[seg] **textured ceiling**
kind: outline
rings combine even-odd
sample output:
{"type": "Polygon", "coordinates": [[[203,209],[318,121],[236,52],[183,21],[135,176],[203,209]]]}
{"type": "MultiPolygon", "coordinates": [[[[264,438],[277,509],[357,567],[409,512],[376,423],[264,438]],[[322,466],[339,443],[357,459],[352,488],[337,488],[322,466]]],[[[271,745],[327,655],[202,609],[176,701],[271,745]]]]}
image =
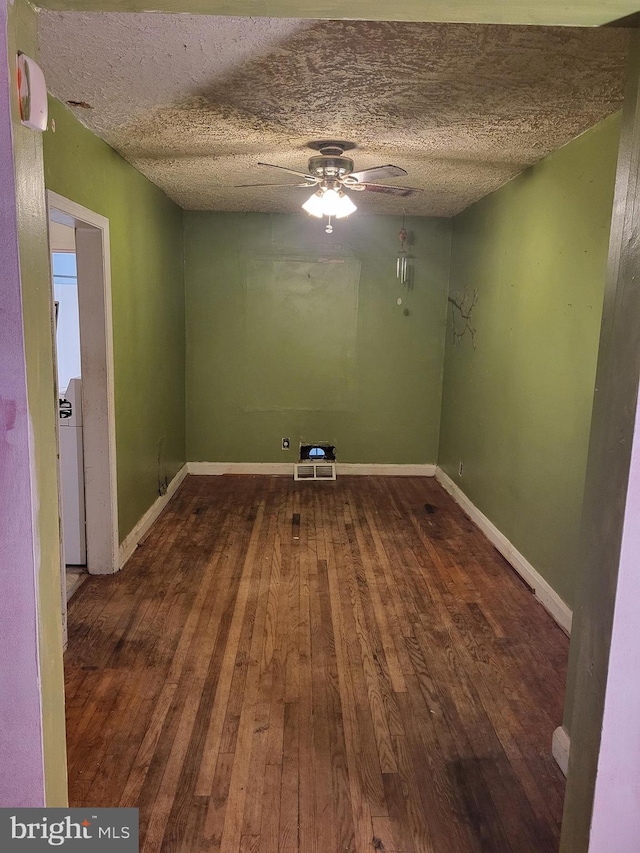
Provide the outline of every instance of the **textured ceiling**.
{"type": "Polygon", "coordinates": [[[350,139],[358,145],[352,155],[358,169],[393,162],[410,173],[392,183],[421,187],[423,192],[405,200],[361,193],[354,198],[361,211],[377,213],[406,211],[418,215],[454,215],[617,109],[621,105],[627,37],[624,30],[514,27],[485,25],[323,21],[146,14],[40,12],[41,57],[51,92],[62,101],[84,101],[92,108],[73,108],[76,115],[184,208],[298,212],[308,190],[233,189],[235,183],[282,182],[284,173],[256,166],[259,159],[303,170],[311,153],[304,143],[317,138],[350,139]]]}

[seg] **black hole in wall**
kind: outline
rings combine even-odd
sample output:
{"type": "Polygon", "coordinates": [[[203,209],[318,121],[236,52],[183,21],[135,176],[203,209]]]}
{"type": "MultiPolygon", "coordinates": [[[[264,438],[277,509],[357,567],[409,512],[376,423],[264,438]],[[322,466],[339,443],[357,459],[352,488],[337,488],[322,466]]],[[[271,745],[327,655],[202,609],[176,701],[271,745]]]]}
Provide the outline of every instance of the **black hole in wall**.
{"type": "Polygon", "coordinates": [[[327,444],[302,444],[300,447],[300,461],[335,461],[335,446],[327,444]]]}

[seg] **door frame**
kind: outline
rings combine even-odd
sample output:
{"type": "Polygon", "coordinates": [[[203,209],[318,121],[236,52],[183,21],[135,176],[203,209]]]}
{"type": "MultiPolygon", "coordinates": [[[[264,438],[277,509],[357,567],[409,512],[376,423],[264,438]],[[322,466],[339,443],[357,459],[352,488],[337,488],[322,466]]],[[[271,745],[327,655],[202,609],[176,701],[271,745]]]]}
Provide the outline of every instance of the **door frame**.
{"type": "Polygon", "coordinates": [[[109,219],[48,189],[47,194],[48,220],[72,227],[76,230],[76,253],[78,272],[78,291],[83,394],[82,399],[86,518],[87,570],[90,574],[112,574],[120,569],[118,522],[114,379],[109,219]]]}

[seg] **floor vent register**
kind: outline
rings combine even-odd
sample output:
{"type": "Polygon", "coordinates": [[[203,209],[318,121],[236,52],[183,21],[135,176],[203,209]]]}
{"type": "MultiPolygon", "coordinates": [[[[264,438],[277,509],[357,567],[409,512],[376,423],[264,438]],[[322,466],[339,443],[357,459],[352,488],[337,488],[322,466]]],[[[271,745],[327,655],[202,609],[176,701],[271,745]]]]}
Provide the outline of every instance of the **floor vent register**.
{"type": "Polygon", "coordinates": [[[294,466],[294,480],[336,480],[336,465],[335,446],[329,444],[317,443],[315,444],[300,444],[300,460],[294,466]]]}

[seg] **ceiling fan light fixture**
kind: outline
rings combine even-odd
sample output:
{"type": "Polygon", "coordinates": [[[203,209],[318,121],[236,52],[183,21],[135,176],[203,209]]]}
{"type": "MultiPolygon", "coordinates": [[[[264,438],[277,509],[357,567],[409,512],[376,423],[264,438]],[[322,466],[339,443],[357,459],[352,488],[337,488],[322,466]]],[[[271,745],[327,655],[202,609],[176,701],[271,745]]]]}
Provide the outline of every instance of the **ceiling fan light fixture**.
{"type": "Polygon", "coordinates": [[[322,218],[323,216],[332,217],[339,219],[347,217],[358,208],[349,197],[342,191],[331,188],[320,188],[317,192],[312,195],[301,207],[310,215],[317,218],[322,218]]]}
{"type": "Polygon", "coordinates": [[[323,190],[322,197],[322,211],[323,215],[332,217],[337,216],[340,206],[340,196],[338,190],[331,188],[323,190]]]}
{"type": "Polygon", "coordinates": [[[310,215],[317,218],[322,218],[324,214],[323,203],[323,195],[321,191],[318,191],[311,195],[309,199],[301,207],[310,215]]]}
{"type": "Polygon", "coordinates": [[[405,197],[421,190],[417,188],[376,183],[383,179],[407,176],[406,170],[401,167],[390,164],[371,167],[360,171],[354,171],[354,161],[349,157],[343,157],[344,152],[356,147],[353,142],[321,140],[308,142],[308,147],[321,153],[308,159],[308,172],[259,161],[258,165],[279,169],[303,179],[303,183],[277,185],[273,184],[245,184],[238,187],[313,187],[317,190],[302,206],[303,210],[314,218],[328,217],[327,232],[332,232],[331,218],[342,219],[354,213],[357,209],[349,194],[354,191],[367,191],[389,195],[405,197]]]}
{"type": "Polygon", "coordinates": [[[350,215],[356,211],[357,207],[347,194],[340,193],[337,212],[335,214],[335,218],[338,219],[344,218],[350,215]]]}

